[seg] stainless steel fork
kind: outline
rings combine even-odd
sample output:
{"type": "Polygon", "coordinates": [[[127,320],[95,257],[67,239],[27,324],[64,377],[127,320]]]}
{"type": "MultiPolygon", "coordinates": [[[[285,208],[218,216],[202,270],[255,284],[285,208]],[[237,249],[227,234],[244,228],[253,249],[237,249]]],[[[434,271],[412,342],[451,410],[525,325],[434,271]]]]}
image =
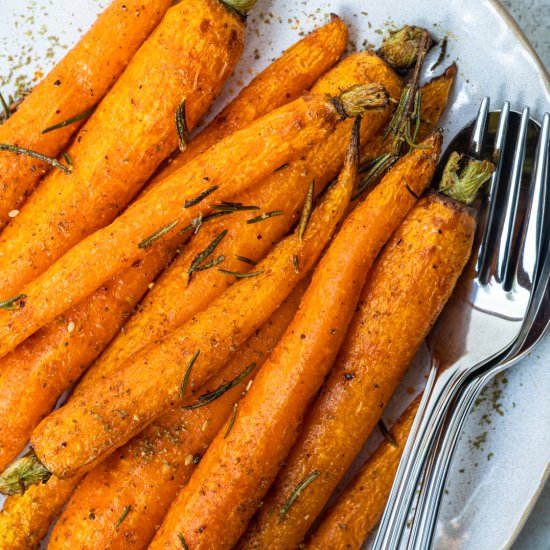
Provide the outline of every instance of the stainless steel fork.
{"type": "MultiPolygon", "coordinates": [[[[438,442],[432,450],[429,462],[424,475],[412,524],[408,547],[412,550],[422,550],[430,548],[433,541],[445,483],[463,424],[472,405],[482,389],[492,377],[516,363],[529,353],[548,329],[550,322],[550,310],[547,305],[550,298],[550,255],[549,251],[550,234],[542,235],[542,229],[549,226],[550,216],[548,207],[541,215],[541,219],[530,219],[531,223],[538,224],[543,253],[546,253],[535,282],[535,291],[521,333],[512,349],[505,356],[494,362],[484,371],[475,375],[463,388],[447,418],[438,442]]],[[[543,204],[548,202],[548,174],[550,134],[550,114],[546,113],[542,121],[538,145],[535,156],[532,176],[534,193],[542,195],[541,200],[543,204]]]]}
{"type": "MultiPolygon", "coordinates": [[[[492,179],[487,208],[482,209],[478,232],[472,257],[454,293],[435,326],[428,340],[432,355],[432,366],[423,398],[404,451],[373,548],[377,550],[393,550],[399,547],[416,487],[430,448],[452,401],[468,378],[491,361],[511,349],[520,334],[531,300],[540,251],[540,222],[543,205],[542,198],[533,185],[522,186],[523,165],[528,131],[529,111],[526,107],[522,114],[510,167],[505,147],[510,110],[509,104],[505,104],[494,149],[493,157],[497,166],[492,179]]],[[[467,150],[470,155],[479,157],[483,148],[483,138],[489,115],[489,99],[484,98],[467,150]]]]}

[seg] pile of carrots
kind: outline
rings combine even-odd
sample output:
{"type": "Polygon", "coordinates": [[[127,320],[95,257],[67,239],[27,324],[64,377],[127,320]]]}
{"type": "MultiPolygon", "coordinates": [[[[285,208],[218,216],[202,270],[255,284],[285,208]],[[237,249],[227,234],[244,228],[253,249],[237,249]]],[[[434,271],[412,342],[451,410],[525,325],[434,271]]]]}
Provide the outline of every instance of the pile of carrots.
{"type": "Polygon", "coordinates": [[[425,30],[408,26],[390,35],[378,49],[344,56],[349,30],[337,15],[295,44],[258,75],[195,138],[190,135],[234,69],[243,50],[245,22],[255,0],[113,1],[74,48],[0,125],[0,466],[0,491],[8,496],[0,513],[0,550],[36,549],[53,524],[47,548],[186,548],[359,548],[380,517],[418,402],[417,398],[330,510],[326,504],[375,427],[411,360],[450,295],[470,253],[475,227],[475,211],[454,199],[455,190],[475,179],[479,188],[492,173],[489,162],[454,163],[453,173],[446,173],[445,195],[427,190],[441,153],[442,132],[435,127],[446,105],[456,72],[454,64],[420,87],[421,66],[433,41],[425,30]],[[58,409],[55,404],[68,389],[70,395],[58,409]]]}

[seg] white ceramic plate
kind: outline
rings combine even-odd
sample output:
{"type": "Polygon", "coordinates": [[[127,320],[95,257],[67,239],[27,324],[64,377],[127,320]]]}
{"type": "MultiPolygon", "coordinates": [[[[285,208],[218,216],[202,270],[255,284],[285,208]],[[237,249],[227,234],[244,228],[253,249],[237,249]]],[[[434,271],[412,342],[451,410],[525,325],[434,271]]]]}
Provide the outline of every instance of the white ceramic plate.
{"type": "MultiPolygon", "coordinates": [[[[481,98],[489,94],[495,109],[506,99],[517,109],[529,104],[536,119],[550,107],[550,80],[529,44],[499,4],[493,0],[456,0],[452,2],[396,0],[368,3],[363,0],[260,0],[249,20],[246,51],[238,69],[215,106],[215,112],[245,83],[305,32],[326,21],[328,12],[338,13],[350,25],[352,47],[361,48],[364,41],[380,44],[380,30],[409,23],[426,26],[436,37],[449,36],[448,61],[457,60],[459,75],[453,93],[452,106],[442,123],[449,137],[474,116],[481,98]]],[[[441,536],[437,544],[440,549],[496,550],[510,546],[534,503],[545,477],[550,459],[550,369],[544,367],[550,359],[550,338],[546,338],[535,353],[486,390],[484,399],[475,407],[466,426],[448,487],[441,518],[441,536]]],[[[33,75],[35,71],[46,71],[92,22],[97,12],[107,4],[106,0],[0,0],[0,75],[7,76],[14,65],[23,61],[24,66],[0,86],[2,93],[12,92],[16,74],[33,75]]],[[[425,349],[418,358],[385,416],[391,422],[410,398],[409,389],[422,383],[422,372],[426,365],[425,349]]],[[[368,448],[378,442],[375,435],[368,448]]]]}

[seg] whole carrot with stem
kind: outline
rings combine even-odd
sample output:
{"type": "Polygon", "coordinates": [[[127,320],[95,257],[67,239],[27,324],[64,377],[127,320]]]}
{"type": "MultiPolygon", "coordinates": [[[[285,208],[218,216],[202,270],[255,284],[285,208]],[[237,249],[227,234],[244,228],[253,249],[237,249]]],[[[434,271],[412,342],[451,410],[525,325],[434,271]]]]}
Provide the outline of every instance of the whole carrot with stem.
{"type": "Polygon", "coordinates": [[[55,526],[48,545],[51,550],[66,548],[94,549],[107,547],[140,549],[147,547],[178,491],[188,480],[211,441],[232,414],[250,381],[257,373],[293,318],[308,283],[306,279],[300,283],[263,326],[242,345],[220,372],[203,387],[204,396],[213,395],[213,400],[189,398],[185,405],[162,417],[87,474],[79,485],[55,526]],[[116,525],[124,510],[130,510],[123,521],[116,525]]]}
{"type": "MultiPolygon", "coordinates": [[[[343,340],[369,269],[379,251],[414,203],[414,197],[405,189],[401,175],[384,181],[347,218],[319,264],[297,314],[285,335],[256,379],[236,418],[230,437],[224,440],[218,435],[188,484],[178,496],[151,546],[156,549],[173,547],[180,534],[191,548],[231,548],[237,541],[260,504],[297,436],[301,420],[329,370],[343,340]]],[[[441,138],[437,133],[430,142],[431,150],[419,150],[411,163],[415,168],[415,178],[409,178],[415,192],[422,192],[436,166],[441,138]]],[[[359,152],[358,143],[352,140],[344,176],[355,178],[359,152]]],[[[317,475],[313,470],[307,474],[317,475]]]]}
{"type": "Polygon", "coordinates": [[[329,510],[305,547],[309,550],[319,550],[360,549],[382,516],[398,465],[420,401],[420,395],[406,410],[392,428],[389,438],[384,440],[351,481],[334,505],[329,510]]]}
{"type": "MultiPolygon", "coordinates": [[[[185,125],[189,131],[211,104],[235,66],[243,49],[244,23],[235,10],[230,10],[233,0],[187,0],[171,7],[160,24],[136,53],[126,69],[83,127],[67,151],[73,163],[72,173],[68,175],[60,170],[54,170],[45,177],[26,204],[0,235],[0,271],[2,282],[0,301],[11,298],[20,292],[23,286],[41,274],[68,250],[88,235],[110,223],[131,200],[163,160],[177,147],[179,137],[184,139],[185,125]],[[180,115],[180,137],[175,122],[176,112],[180,115]]],[[[234,0],[245,12],[256,2],[249,0],[244,3],[234,0]]]]}
{"type": "MultiPolygon", "coordinates": [[[[114,0],[99,17],[91,28],[25,99],[18,108],[0,127],[0,143],[9,144],[36,151],[48,157],[58,157],[72,135],[118,78],[136,51],[159,22],[170,5],[170,0],[155,0],[145,3],[140,0],[114,0]],[[56,126],[60,126],[50,131],[43,131],[56,126]]],[[[40,179],[50,167],[47,163],[25,155],[15,155],[11,152],[0,152],[0,229],[18,212],[40,179]]]]}
{"type": "Polygon", "coordinates": [[[20,492],[24,486],[46,479],[52,474],[67,478],[89,470],[115,449],[123,444],[169,407],[173,407],[188,395],[193,395],[221,366],[233,351],[263,324],[314,264],[346,209],[349,189],[343,183],[330,189],[312,213],[305,236],[294,233],[279,243],[264,260],[255,267],[255,271],[243,274],[226,272],[227,276],[238,278],[215,302],[158,344],[149,345],[101,380],[52,414],[37,427],[31,439],[35,449],[31,455],[15,463],[0,479],[2,493],[20,492]]]}
{"type": "MultiPolygon", "coordinates": [[[[0,372],[6,371],[6,376],[0,379],[0,394],[4,395],[0,408],[0,470],[4,469],[27,444],[32,429],[50,412],[58,398],[97,356],[123,325],[152,280],[166,264],[173,252],[189,235],[185,234],[170,239],[163,247],[159,247],[136,266],[131,266],[106,283],[92,294],[52,321],[0,360],[0,372]],[[74,323],[75,331],[68,332],[69,323],[74,323]]],[[[271,106],[289,102],[336,60],[345,46],[346,28],[339,18],[333,17],[328,24],[315,31],[290,48],[236,97],[200,135],[202,144],[229,134],[269,111],[271,106]],[[263,101],[251,102],[251,96],[261,96],[263,101]]],[[[293,187],[292,182],[286,185],[287,178],[277,184],[278,199],[270,192],[244,199],[247,204],[257,204],[265,210],[284,210],[282,217],[267,220],[262,225],[264,240],[253,239],[266,250],[272,240],[278,240],[290,227],[305,193],[305,185],[293,187]],[[268,230],[272,224],[279,229],[274,233],[268,230]]],[[[188,290],[198,290],[196,296],[181,295],[184,302],[191,306],[187,320],[206,305],[209,294],[196,287],[196,277],[188,290]]],[[[337,78],[346,86],[366,82],[365,73],[349,70],[341,71],[337,78]]],[[[192,257],[205,248],[224,227],[219,227],[206,243],[199,244],[185,268],[189,267],[192,257]]],[[[226,286],[228,277],[218,274],[218,296],[226,286]]],[[[189,158],[189,154],[197,149],[193,141],[178,159],[189,158]]],[[[231,219],[231,226],[241,229],[245,219],[231,219]]],[[[171,288],[170,304],[174,306],[181,301],[171,299],[181,289],[171,288]]],[[[373,119],[387,117],[384,111],[371,112],[373,119]]],[[[94,378],[88,375],[78,386],[79,390],[94,378]]],[[[106,368],[97,366],[93,371],[104,374],[106,368]]],[[[131,354],[139,349],[135,342],[131,342],[131,354]]],[[[318,91],[338,93],[338,87],[318,91]]],[[[148,343],[142,331],[140,347],[148,343]]],[[[328,172],[326,181],[318,182],[321,186],[334,176],[328,172]]],[[[254,226],[244,225],[244,229],[254,230],[254,226]]],[[[382,71],[376,71],[375,76],[382,76],[382,71]]],[[[163,323],[166,334],[170,327],[163,323]]],[[[126,330],[119,335],[126,339],[126,330]]],[[[369,126],[375,128],[374,119],[369,126]]],[[[156,184],[154,179],[148,186],[156,184]]]]}
{"type": "MultiPolygon", "coordinates": [[[[301,434],[256,518],[240,545],[244,548],[265,548],[276,542],[278,549],[294,548],[299,544],[335,489],[381,416],[383,410],[413,357],[451,293],[457,280],[469,257],[475,229],[475,214],[473,210],[454,200],[432,193],[418,203],[392,238],[378,259],[362,293],[358,310],[353,319],[344,345],[319,397],[306,418],[301,434]],[[298,483],[312,470],[322,472],[314,484],[307,488],[281,522],[280,510],[298,483]]],[[[490,177],[491,169],[486,163],[475,162],[459,179],[459,187],[469,189],[469,197],[474,197],[480,185],[490,177]]],[[[452,188],[457,180],[451,175],[452,188]]]]}
{"type": "Polygon", "coordinates": [[[215,203],[228,199],[258,181],[335,131],[337,121],[373,109],[383,108],[387,103],[386,92],[380,84],[369,84],[355,87],[336,97],[314,94],[307,94],[259,119],[246,128],[229,136],[155,186],[108,226],[95,232],[70,250],[47,271],[6,302],[10,310],[0,310],[0,357],[12,350],[25,339],[58,315],[94,291],[98,286],[121,270],[145,256],[151,247],[183,229],[215,203]]]}

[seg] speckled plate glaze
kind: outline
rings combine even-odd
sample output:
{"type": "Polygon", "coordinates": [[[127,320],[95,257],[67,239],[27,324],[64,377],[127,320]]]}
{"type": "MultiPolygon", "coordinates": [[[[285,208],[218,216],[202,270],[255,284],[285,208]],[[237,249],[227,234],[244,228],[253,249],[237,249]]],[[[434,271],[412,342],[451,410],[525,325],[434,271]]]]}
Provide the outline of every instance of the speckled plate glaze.
{"type": "MultiPolygon", "coordinates": [[[[238,69],[215,106],[214,113],[235,94],[241,86],[305,32],[326,21],[330,11],[339,14],[349,24],[351,32],[350,49],[361,49],[366,44],[380,44],[381,31],[407,23],[425,26],[437,37],[449,36],[447,62],[458,61],[459,73],[452,99],[452,106],[442,122],[449,137],[474,117],[481,97],[491,96],[493,109],[499,108],[503,100],[510,100],[515,110],[529,104],[535,118],[539,119],[543,111],[550,109],[550,78],[522,33],[496,0],[457,0],[453,2],[393,0],[367,2],[363,0],[260,0],[249,19],[246,51],[238,69]]],[[[546,337],[531,356],[486,388],[471,414],[463,435],[445,497],[436,548],[443,550],[496,550],[510,547],[532,507],[546,477],[550,460],[550,367],[550,337],[546,337]]],[[[103,0],[0,0],[0,76],[9,75],[15,64],[24,64],[0,84],[3,93],[13,92],[16,75],[32,76],[48,69],[93,21],[96,13],[109,2],[103,0]]],[[[418,355],[399,391],[384,416],[391,423],[422,384],[428,360],[425,348],[418,355]]],[[[362,455],[366,455],[380,439],[375,433],[362,455]]],[[[432,52],[432,61],[438,52],[432,52]]]]}

